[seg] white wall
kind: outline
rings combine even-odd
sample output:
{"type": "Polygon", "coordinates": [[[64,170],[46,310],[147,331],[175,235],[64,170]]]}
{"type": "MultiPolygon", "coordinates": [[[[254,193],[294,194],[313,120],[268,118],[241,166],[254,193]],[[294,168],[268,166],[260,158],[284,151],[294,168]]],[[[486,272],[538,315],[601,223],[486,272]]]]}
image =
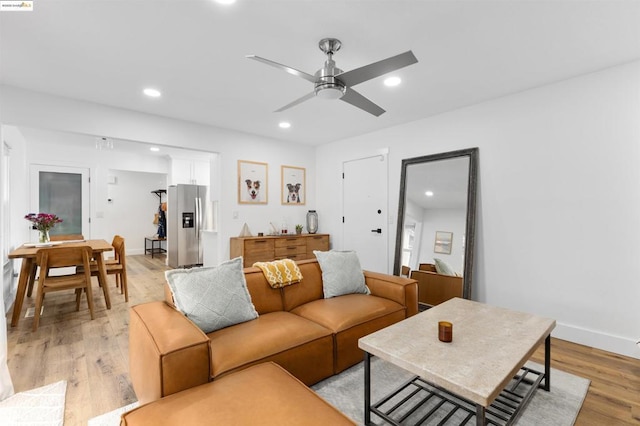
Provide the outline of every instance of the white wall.
{"type": "MultiPolygon", "coordinates": [[[[323,231],[335,235],[334,247],[341,248],[340,207],[331,188],[340,187],[339,172],[342,161],[367,155],[389,147],[390,173],[390,211],[397,211],[401,159],[479,146],[478,204],[473,299],[545,316],[558,320],[554,336],[638,358],[635,342],[640,338],[640,285],[640,102],[640,62],[634,62],[377,132],[321,146],[317,152],[318,209],[322,214],[323,231]]],[[[390,245],[395,240],[395,226],[390,226],[390,245]]]]}
{"type": "MultiPolygon", "coordinates": [[[[3,111],[3,124],[35,129],[45,129],[49,132],[93,138],[97,136],[150,143],[162,146],[175,146],[220,153],[216,161],[220,164],[215,172],[221,187],[212,189],[219,195],[218,240],[219,261],[229,258],[229,238],[239,234],[244,223],[248,224],[253,234],[268,231],[269,221],[277,225],[284,220],[291,226],[296,223],[304,223],[307,210],[316,208],[314,148],[306,145],[278,141],[238,132],[84,102],[29,91],[9,86],[0,86],[0,107],[3,111]],[[237,160],[258,161],[268,163],[268,205],[238,205],[237,200],[237,160]],[[286,165],[306,168],[307,202],[304,206],[280,205],[280,165],[286,165]]],[[[92,222],[97,212],[106,210],[106,201],[99,200],[92,207],[92,222]]],[[[91,230],[95,238],[112,238],[99,227],[91,230]]],[[[84,161],[94,161],[96,155],[92,145],[93,154],[84,157],[84,161]]],[[[43,155],[52,151],[54,144],[42,148],[43,155]]],[[[106,181],[106,177],[97,176],[98,181],[106,181]]],[[[136,170],[135,168],[121,167],[120,169],[136,170]]],[[[26,209],[25,204],[17,207],[26,209]]]]}
{"type": "MultiPolygon", "coordinates": [[[[29,198],[29,194],[27,190],[28,174],[28,170],[25,151],[26,143],[24,137],[18,128],[11,126],[2,126],[3,140],[7,142],[11,147],[10,168],[10,176],[12,188],[10,188],[10,217],[4,219],[10,221],[11,237],[11,249],[28,240],[30,227],[24,217],[28,212],[29,198]],[[20,240],[20,244],[15,242],[20,240]]],[[[14,262],[14,270],[19,270],[19,262],[14,262]]]]}
{"type": "MultiPolygon", "coordinates": [[[[166,189],[167,174],[116,170],[109,170],[107,174],[116,181],[107,185],[107,197],[111,200],[107,205],[104,213],[105,227],[113,230],[113,234],[117,234],[125,237],[127,254],[144,254],[144,238],[157,235],[157,225],[152,224],[159,207],[159,196],[150,192],[159,189],[166,189]]],[[[163,196],[163,202],[167,198],[163,196]]],[[[107,241],[111,241],[110,237],[107,241]]]]}
{"type": "Polygon", "coordinates": [[[423,212],[420,251],[418,259],[418,263],[434,263],[434,258],[439,258],[451,266],[458,273],[462,274],[464,262],[463,237],[465,231],[466,217],[466,210],[456,209],[425,209],[423,212]],[[434,253],[435,235],[437,231],[452,232],[453,236],[452,243],[452,249],[450,254],[440,253],[434,253]]]}
{"type": "MultiPolygon", "coordinates": [[[[5,277],[4,273],[0,273],[0,309],[2,313],[0,320],[0,401],[14,394],[14,390],[7,363],[7,343],[6,304],[6,297],[11,297],[11,292],[7,291],[11,286],[12,276],[5,277]]],[[[4,248],[4,243],[6,237],[4,224],[7,219],[2,208],[0,208],[0,246],[4,248]]],[[[4,131],[0,125],[0,159],[5,155],[4,136],[4,131]]],[[[5,174],[0,169],[0,195],[4,197],[5,174]]],[[[0,264],[4,265],[4,250],[0,250],[3,254],[0,264]]]]}

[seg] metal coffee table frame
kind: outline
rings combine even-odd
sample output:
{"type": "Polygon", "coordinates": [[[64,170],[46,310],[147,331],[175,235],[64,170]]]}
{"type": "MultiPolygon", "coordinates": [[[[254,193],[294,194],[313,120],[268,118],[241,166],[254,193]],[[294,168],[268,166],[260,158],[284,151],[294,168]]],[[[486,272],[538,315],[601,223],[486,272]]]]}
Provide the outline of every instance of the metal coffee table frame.
{"type": "Polygon", "coordinates": [[[511,425],[518,417],[537,389],[541,387],[546,391],[550,391],[550,334],[545,338],[545,358],[544,373],[523,366],[511,382],[496,398],[488,408],[458,396],[417,376],[411,379],[373,405],[371,403],[371,354],[365,351],[364,361],[365,391],[365,425],[371,424],[371,412],[393,425],[399,425],[423,405],[428,402],[435,401],[435,406],[429,410],[416,422],[411,424],[422,424],[428,421],[436,414],[444,416],[438,424],[445,425],[454,414],[460,410],[464,412],[464,419],[458,424],[467,424],[475,416],[477,425],[511,425]],[[398,401],[394,401],[389,408],[381,408],[402,393],[409,393],[398,401]],[[394,419],[393,414],[399,412],[400,408],[407,410],[394,419]],[[515,392],[523,388],[527,390],[523,393],[515,392]]]}

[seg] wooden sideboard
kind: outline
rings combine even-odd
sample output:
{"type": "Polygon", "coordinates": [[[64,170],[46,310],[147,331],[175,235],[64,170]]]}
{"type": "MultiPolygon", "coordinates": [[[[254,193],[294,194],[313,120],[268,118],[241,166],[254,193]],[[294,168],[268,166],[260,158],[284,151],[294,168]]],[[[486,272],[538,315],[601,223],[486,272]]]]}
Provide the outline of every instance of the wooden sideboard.
{"type": "Polygon", "coordinates": [[[248,267],[259,261],[263,262],[287,258],[295,260],[301,260],[314,258],[313,250],[329,251],[330,241],[329,234],[291,234],[291,235],[252,237],[234,237],[230,239],[230,257],[234,258],[242,255],[244,262],[244,267],[248,267]]]}

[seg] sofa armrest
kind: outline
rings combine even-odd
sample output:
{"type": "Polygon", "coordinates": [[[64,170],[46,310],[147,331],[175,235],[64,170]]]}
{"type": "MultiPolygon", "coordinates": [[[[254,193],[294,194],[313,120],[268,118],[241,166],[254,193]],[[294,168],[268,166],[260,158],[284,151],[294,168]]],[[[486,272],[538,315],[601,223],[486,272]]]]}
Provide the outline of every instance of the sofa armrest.
{"type": "Polygon", "coordinates": [[[129,337],[129,356],[130,376],[136,394],[141,405],[188,388],[207,383],[210,377],[209,338],[196,325],[180,312],[161,301],[157,301],[134,306],[130,310],[129,337]]]}
{"type": "Polygon", "coordinates": [[[417,281],[413,279],[401,277],[369,271],[364,271],[365,279],[365,283],[373,295],[394,301],[400,304],[406,308],[406,318],[418,313],[418,306],[417,281]]]}

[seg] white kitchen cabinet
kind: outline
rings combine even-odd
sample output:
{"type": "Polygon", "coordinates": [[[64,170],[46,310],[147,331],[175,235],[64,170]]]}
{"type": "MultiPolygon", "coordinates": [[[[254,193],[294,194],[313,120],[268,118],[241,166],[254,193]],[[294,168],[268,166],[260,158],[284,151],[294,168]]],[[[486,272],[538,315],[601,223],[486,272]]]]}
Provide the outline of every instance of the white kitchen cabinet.
{"type": "Polygon", "coordinates": [[[177,158],[171,157],[171,185],[186,184],[210,185],[210,162],[208,159],[204,160],[200,160],[183,158],[177,158]]]}

